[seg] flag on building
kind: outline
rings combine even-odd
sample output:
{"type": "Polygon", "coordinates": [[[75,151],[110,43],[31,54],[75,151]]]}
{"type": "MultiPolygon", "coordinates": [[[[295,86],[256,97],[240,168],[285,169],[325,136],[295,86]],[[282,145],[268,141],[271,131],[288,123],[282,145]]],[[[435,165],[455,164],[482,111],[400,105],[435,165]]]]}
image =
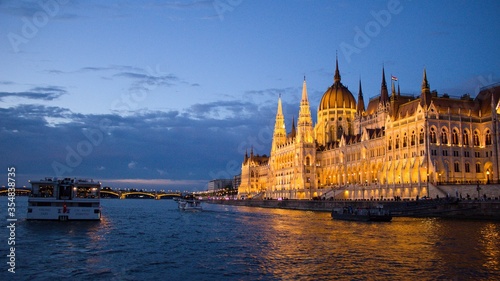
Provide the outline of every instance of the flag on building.
{"type": "Polygon", "coordinates": [[[394,76],[391,75],[391,80],[396,81],[398,81],[398,78],[394,76]]]}

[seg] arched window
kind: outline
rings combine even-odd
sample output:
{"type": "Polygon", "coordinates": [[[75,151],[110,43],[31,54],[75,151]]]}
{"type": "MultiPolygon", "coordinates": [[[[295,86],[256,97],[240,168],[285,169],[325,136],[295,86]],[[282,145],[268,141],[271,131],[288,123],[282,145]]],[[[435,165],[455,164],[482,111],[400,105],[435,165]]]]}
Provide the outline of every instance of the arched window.
{"type": "Polygon", "coordinates": [[[392,139],[393,138],[389,137],[388,144],[388,150],[391,150],[392,148],[392,139]]]}
{"type": "Polygon", "coordinates": [[[436,133],[434,128],[431,128],[430,137],[430,142],[433,143],[437,143],[436,133]]]}
{"type": "Polygon", "coordinates": [[[469,135],[467,130],[464,130],[463,133],[463,144],[464,146],[468,146],[469,144],[469,135]]]}
{"type": "Polygon", "coordinates": [[[408,134],[404,133],[403,140],[403,147],[407,147],[407,135],[408,134]]]}
{"type": "Polygon", "coordinates": [[[343,134],[343,127],[341,126],[339,126],[337,130],[337,139],[340,139],[343,134]]]}
{"type": "Polygon", "coordinates": [[[492,143],[491,135],[490,130],[486,130],[485,137],[485,144],[487,145],[491,145],[492,143]]]}
{"type": "Polygon", "coordinates": [[[419,139],[419,143],[422,144],[424,143],[425,137],[424,130],[422,127],[420,130],[419,139]]]}
{"type": "Polygon", "coordinates": [[[395,141],[395,149],[399,149],[399,135],[397,135],[395,141]]]}
{"type": "Polygon", "coordinates": [[[306,166],[310,166],[310,159],[311,158],[307,157],[306,157],[305,161],[306,159],[305,164],[306,166]]]}
{"type": "Polygon", "coordinates": [[[415,131],[412,131],[410,143],[412,147],[413,146],[416,144],[416,138],[415,131]]]}
{"type": "Polygon", "coordinates": [[[452,136],[452,144],[454,145],[458,145],[459,143],[459,138],[458,131],[455,127],[455,129],[453,129],[452,136]]]}
{"type": "Polygon", "coordinates": [[[473,138],[473,142],[474,146],[480,146],[480,142],[479,135],[477,131],[475,131],[474,134],[473,138]]]}
{"type": "Polygon", "coordinates": [[[460,172],[460,163],[459,162],[455,162],[454,165],[454,171],[456,172],[460,172]]]}
{"type": "Polygon", "coordinates": [[[448,144],[448,136],[447,131],[444,127],[442,130],[441,137],[441,144],[448,144]]]}

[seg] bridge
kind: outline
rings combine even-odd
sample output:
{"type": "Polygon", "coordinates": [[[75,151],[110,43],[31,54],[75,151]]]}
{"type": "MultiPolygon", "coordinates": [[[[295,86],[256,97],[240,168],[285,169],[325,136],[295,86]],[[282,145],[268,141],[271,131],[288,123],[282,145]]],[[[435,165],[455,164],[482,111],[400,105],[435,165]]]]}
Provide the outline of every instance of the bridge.
{"type": "MultiPolygon", "coordinates": [[[[117,198],[121,199],[134,198],[149,198],[158,200],[161,199],[167,199],[178,198],[182,196],[182,192],[178,191],[162,191],[124,190],[116,190],[106,187],[100,190],[101,198],[117,198]]],[[[23,187],[24,188],[16,188],[15,190],[16,196],[30,196],[32,189],[23,187]]],[[[8,188],[4,187],[0,187],[0,196],[8,196],[8,188]]]]}
{"type": "MultiPolygon", "coordinates": [[[[29,196],[31,193],[31,189],[23,187],[24,188],[15,188],[16,197],[17,196],[29,196]]],[[[8,194],[8,188],[2,186],[0,189],[0,196],[7,196],[8,194]]]]}
{"type": "Polygon", "coordinates": [[[149,191],[151,192],[146,191],[138,190],[140,191],[134,190],[115,190],[108,188],[104,188],[100,190],[101,198],[117,198],[121,199],[132,198],[149,198],[158,200],[163,198],[167,199],[178,198],[182,196],[182,193],[179,191],[149,191]]]}

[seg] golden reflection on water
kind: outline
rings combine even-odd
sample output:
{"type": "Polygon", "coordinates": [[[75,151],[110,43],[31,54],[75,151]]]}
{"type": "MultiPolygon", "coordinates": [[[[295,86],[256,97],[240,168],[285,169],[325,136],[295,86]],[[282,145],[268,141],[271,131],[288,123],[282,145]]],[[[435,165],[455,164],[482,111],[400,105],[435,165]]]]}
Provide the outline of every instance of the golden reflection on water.
{"type": "Polygon", "coordinates": [[[479,251],[483,252],[486,258],[483,266],[491,270],[500,271],[500,228],[499,224],[488,223],[480,229],[481,238],[479,239],[480,245],[483,248],[479,251]]]}
{"type": "Polygon", "coordinates": [[[437,219],[395,218],[391,223],[373,223],[338,221],[330,219],[330,213],[320,213],[286,210],[247,209],[247,211],[266,215],[266,224],[260,234],[267,245],[263,249],[261,270],[273,278],[288,280],[315,280],[315,276],[331,276],[333,280],[339,277],[352,276],[363,279],[400,279],[405,280],[416,278],[420,280],[447,279],[462,279],[466,276],[488,279],[488,272],[499,270],[500,249],[499,224],[493,223],[462,221],[450,221],[437,219]]]}

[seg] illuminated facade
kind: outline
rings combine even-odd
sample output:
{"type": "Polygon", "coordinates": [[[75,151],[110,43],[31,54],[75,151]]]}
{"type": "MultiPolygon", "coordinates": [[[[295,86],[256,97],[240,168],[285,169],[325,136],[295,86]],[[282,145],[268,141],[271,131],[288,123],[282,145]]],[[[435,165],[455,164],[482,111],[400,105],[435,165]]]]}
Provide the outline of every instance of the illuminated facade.
{"type": "Polygon", "coordinates": [[[439,193],[439,184],[456,184],[497,183],[499,178],[498,120],[500,85],[482,89],[474,100],[467,94],[458,99],[445,95],[439,96],[435,90],[431,93],[425,69],[420,96],[402,95],[391,80],[391,89],[389,93],[383,69],[380,95],[369,100],[366,109],[360,81],[357,103],[351,92],[342,83],[337,61],[333,83],[324,94],[318,107],[317,123],[313,125],[305,80],[304,80],[297,124],[293,123],[290,134],[286,131],[281,102],[279,98],[270,156],[246,154],[242,165],[241,182],[238,192],[240,198],[257,196],[271,198],[308,199],[316,197],[355,199],[412,198],[429,195],[429,190],[439,193]]]}

